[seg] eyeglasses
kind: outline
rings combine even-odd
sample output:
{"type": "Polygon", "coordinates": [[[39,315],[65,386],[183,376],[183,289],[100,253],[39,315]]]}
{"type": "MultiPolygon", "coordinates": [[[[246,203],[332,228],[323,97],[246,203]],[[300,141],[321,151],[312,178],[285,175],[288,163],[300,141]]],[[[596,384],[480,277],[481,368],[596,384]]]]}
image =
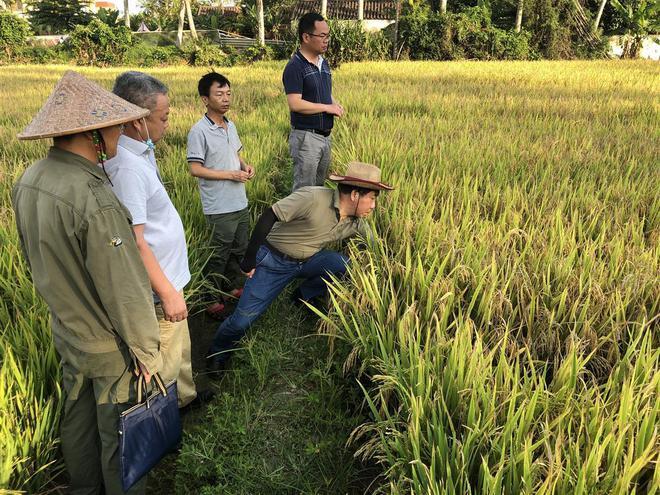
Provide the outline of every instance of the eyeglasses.
{"type": "Polygon", "coordinates": [[[327,33],[317,34],[307,32],[306,34],[310,35],[311,36],[320,38],[323,40],[329,40],[331,37],[331,35],[327,33]]]}
{"type": "Polygon", "coordinates": [[[120,124],[119,127],[120,134],[123,134],[125,129],[125,124],[120,124]]]}

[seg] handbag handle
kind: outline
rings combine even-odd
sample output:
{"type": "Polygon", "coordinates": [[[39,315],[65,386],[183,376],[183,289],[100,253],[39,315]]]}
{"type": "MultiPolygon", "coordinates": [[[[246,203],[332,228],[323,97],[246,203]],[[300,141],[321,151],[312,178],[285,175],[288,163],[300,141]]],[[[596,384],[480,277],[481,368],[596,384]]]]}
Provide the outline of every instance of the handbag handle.
{"type": "MultiPolygon", "coordinates": [[[[144,376],[140,374],[137,381],[137,404],[141,404],[143,401],[143,394],[145,395],[144,402],[146,402],[147,408],[149,408],[149,396],[146,392],[147,385],[144,376]]],[[[157,374],[152,375],[152,380],[155,384],[161,394],[166,397],[168,393],[164,383],[159,373],[155,373],[157,374]]],[[[154,385],[152,385],[151,390],[152,392],[154,389],[154,385]]]]}

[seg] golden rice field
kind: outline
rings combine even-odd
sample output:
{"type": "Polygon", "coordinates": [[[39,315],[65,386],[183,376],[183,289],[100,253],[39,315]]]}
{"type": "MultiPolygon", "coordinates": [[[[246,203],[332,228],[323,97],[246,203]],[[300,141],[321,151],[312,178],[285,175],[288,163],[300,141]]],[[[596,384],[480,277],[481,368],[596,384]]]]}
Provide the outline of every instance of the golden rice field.
{"type": "MultiPolygon", "coordinates": [[[[348,110],[334,132],[334,169],[353,158],[378,163],[397,190],[382,197],[374,220],[382,240],[372,251],[354,251],[349,280],[333,288],[333,308],[320,329],[348,341],[354,349],[344,367],[361,372],[372,420],[352,433],[360,455],[376,460],[384,472],[378,493],[451,494],[657,494],[660,490],[660,125],[660,65],[652,62],[555,62],[364,63],[344,65],[334,73],[335,95],[348,110]]],[[[65,68],[45,66],[0,67],[0,419],[0,488],[39,492],[59,468],[56,427],[61,399],[56,358],[49,336],[47,309],[34,291],[19,251],[9,198],[12,183],[26,166],[44,154],[47,143],[19,143],[14,136],[34,115],[65,68]]],[[[259,172],[248,188],[254,214],[288,191],[291,178],[286,141],[288,118],[280,82],[282,62],[226,70],[235,94],[234,117],[249,159],[259,172]]],[[[166,183],[187,228],[193,272],[192,293],[201,288],[200,269],[205,259],[205,227],[194,180],[186,173],[185,146],[187,131],[203,112],[195,92],[200,69],[175,67],[150,71],[170,85],[172,109],[169,133],[156,150],[166,183]]],[[[121,69],[80,69],[108,88],[121,69]]]]}

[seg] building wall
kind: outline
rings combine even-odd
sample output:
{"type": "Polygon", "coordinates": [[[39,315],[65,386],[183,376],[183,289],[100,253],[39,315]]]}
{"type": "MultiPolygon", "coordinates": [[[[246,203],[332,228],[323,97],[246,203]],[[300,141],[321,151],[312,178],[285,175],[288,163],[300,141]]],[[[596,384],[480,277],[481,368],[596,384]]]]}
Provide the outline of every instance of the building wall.
{"type": "Polygon", "coordinates": [[[372,32],[381,30],[395,22],[394,20],[383,20],[377,19],[379,20],[373,19],[375,20],[363,20],[363,27],[365,31],[372,32]]]}
{"type": "MultiPolygon", "coordinates": [[[[650,36],[643,40],[640,58],[658,61],[660,58],[660,36],[650,36]]],[[[621,57],[623,50],[622,36],[612,36],[609,40],[610,49],[609,54],[614,57],[621,57]]]]}

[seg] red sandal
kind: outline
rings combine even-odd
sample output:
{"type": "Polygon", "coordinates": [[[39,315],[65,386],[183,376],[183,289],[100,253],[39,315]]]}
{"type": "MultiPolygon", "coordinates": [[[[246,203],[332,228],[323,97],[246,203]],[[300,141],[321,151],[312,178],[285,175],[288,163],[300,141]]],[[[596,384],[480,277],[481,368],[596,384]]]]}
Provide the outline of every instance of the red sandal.
{"type": "Polygon", "coordinates": [[[226,316],[225,313],[225,304],[221,302],[215,302],[206,308],[206,314],[213,318],[217,320],[221,319],[226,316]]]}

